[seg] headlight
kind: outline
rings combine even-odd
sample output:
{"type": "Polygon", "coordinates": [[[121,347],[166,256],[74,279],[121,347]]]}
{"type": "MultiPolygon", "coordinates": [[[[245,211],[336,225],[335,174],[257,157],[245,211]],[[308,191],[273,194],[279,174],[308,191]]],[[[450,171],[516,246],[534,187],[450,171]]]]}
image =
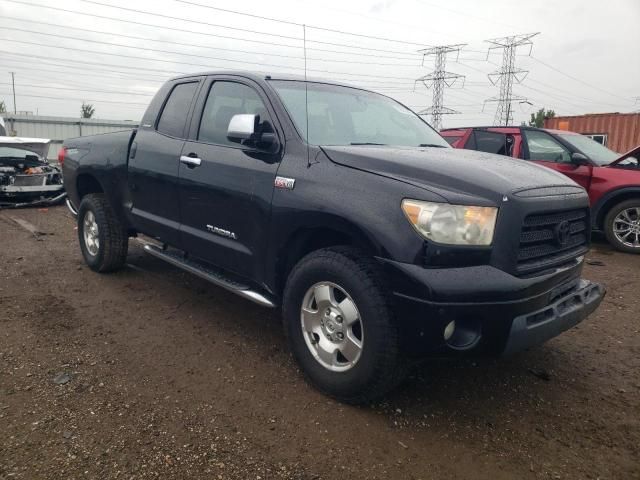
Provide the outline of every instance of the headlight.
{"type": "Polygon", "coordinates": [[[408,219],[417,231],[424,237],[438,243],[453,245],[465,245],[486,246],[492,244],[498,209],[494,207],[488,207],[453,205],[442,203],[435,203],[404,199],[402,203],[402,208],[408,219]]]}

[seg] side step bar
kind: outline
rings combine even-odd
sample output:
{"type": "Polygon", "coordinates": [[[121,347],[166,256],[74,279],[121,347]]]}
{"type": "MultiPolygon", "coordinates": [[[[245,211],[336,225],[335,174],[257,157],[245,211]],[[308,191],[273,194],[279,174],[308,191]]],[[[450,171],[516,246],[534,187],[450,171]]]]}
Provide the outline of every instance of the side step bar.
{"type": "Polygon", "coordinates": [[[144,251],[171,264],[186,271],[202,278],[229,291],[263,306],[272,308],[276,307],[275,303],[265,295],[254,290],[247,286],[226,277],[219,272],[205,267],[194,261],[182,258],[180,254],[165,250],[157,246],[150,244],[144,244],[144,251]]]}

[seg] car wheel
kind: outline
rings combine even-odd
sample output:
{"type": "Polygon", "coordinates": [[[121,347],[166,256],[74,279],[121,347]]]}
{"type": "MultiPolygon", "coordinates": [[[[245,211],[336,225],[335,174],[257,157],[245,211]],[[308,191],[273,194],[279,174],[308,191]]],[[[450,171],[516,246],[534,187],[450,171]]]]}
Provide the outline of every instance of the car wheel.
{"type": "Polygon", "coordinates": [[[82,200],[78,212],[77,221],[79,241],[84,260],[91,269],[97,272],[109,272],[118,270],[125,264],[128,248],[128,238],[127,231],[118,220],[103,194],[88,194],[82,200]]]}
{"type": "Polygon", "coordinates": [[[620,203],[611,208],[607,214],[605,220],[605,232],[607,239],[612,246],[621,251],[631,253],[640,253],[640,199],[632,199],[620,203]]]}
{"type": "Polygon", "coordinates": [[[369,402],[385,394],[399,383],[403,377],[399,348],[398,331],[392,315],[387,292],[375,262],[353,249],[344,247],[319,250],[304,257],[294,268],[287,281],[283,301],[283,315],[286,332],[291,350],[309,382],[323,392],[341,401],[354,404],[369,402]]]}

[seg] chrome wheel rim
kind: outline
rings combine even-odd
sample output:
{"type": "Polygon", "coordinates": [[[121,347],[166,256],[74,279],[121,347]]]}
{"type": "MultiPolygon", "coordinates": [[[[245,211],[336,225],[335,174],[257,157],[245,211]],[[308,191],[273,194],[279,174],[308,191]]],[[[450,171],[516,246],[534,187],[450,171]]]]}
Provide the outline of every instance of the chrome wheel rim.
{"type": "Polygon", "coordinates": [[[636,248],[640,248],[640,207],[632,207],[621,211],[615,218],[613,222],[613,232],[617,240],[627,247],[636,248]]]}
{"type": "Polygon", "coordinates": [[[364,337],[364,331],[361,319],[356,304],[348,293],[339,285],[329,282],[320,282],[309,288],[304,297],[301,310],[301,325],[305,342],[309,350],[318,363],[330,371],[342,372],[353,368],[361,357],[364,337]]]}
{"type": "Polygon", "coordinates": [[[83,221],[83,234],[86,250],[92,256],[97,256],[99,249],[99,232],[97,223],[93,212],[89,210],[85,213],[83,221]]]}

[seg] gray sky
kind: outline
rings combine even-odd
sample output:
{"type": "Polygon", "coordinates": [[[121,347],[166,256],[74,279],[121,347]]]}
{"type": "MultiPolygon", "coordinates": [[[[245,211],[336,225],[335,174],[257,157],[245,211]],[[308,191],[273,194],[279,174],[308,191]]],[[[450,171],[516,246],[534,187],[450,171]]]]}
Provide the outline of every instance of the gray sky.
{"type": "Polygon", "coordinates": [[[486,39],[515,34],[541,32],[534,38],[531,58],[528,47],[520,48],[516,66],[531,72],[513,91],[533,103],[514,105],[514,123],[520,123],[539,107],[553,108],[558,115],[616,111],[626,112],[640,109],[640,43],[640,0],[564,0],[560,1],[468,0],[322,0],[245,1],[169,0],[59,0],[0,0],[0,98],[13,111],[9,71],[16,72],[17,109],[47,115],[78,116],[82,100],[95,104],[97,118],[139,120],[152,95],[163,80],[177,74],[205,70],[236,69],[303,74],[302,23],[307,23],[308,76],[336,79],[388,94],[416,110],[431,106],[431,91],[420,85],[414,90],[414,79],[430,72],[434,62],[429,57],[421,67],[420,47],[466,42],[458,57],[449,55],[446,70],[467,76],[463,89],[459,83],[445,92],[444,104],[462,113],[443,117],[443,126],[492,124],[496,104],[483,102],[499,93],[486,76],[498,68],[502,58],[499,51],[488,56],[486,39]],[[289,21],[292,25],[201,7],[196,3],[289,21]],[[89,15],[50,9],[43,6],[83,12],[89,15]],[[318,29],[313,27],[350,32],[359,36],[318,29]]]}

